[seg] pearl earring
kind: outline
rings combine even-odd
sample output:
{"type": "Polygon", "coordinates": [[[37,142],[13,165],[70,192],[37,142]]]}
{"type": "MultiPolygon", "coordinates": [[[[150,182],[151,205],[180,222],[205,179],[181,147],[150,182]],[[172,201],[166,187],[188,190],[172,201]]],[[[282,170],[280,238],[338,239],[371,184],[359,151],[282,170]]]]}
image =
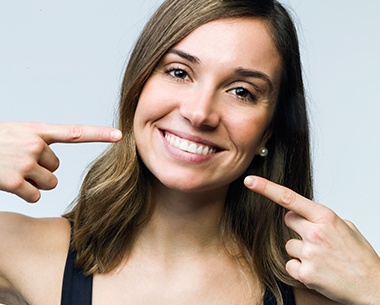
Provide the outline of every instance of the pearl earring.
{"type": "Polygon", "coordinates": [[[266,157],[268,154],[268,149],[266,147],[262,147],[261,149],[260,147],[259,154],[261,157],[266,157]]]}

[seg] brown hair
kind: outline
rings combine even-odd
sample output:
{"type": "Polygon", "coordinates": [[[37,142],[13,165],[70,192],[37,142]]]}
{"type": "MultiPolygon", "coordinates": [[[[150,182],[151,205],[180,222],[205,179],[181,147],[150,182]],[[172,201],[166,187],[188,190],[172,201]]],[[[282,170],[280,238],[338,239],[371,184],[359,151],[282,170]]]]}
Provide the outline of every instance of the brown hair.
{"type": "Polygon", "coordinates": [[[133,133],[133,118],[140,93],[146,81],[164,54],[174,45],[199,26],[210,21],[225,18],[262,18],[266,21],[282,59],[282,75],[280,91],[272,124],[272,135],[267,144],[270,154],[267,158],[256,157],[243,176],[231,184],[225,207],[225,212],[221,224],[221,232],[225,238],[236,242],[240,249],[239,253],[252,271],[259,276],[259,280],[273,291],[279,303],[283,304],[277,280],[290,284],[295,283],[286,272],[284,266],[288,258],[284,246],[287,240],[293,235],[283,222],[285,210],[279,206],[247,190],[243,185],[242,181],[246,174],[256,174],[286,186],[307,197],[312,197],[308,125],[297,36],[295,28],[287,11],[277,1],[261,0],[166,0],[148,22],[134,48],[123,80],[119,110],[119,119],[118,126],[124,135],[123,141],[113,145],[93,164],[85,178],[75,207],[65,216],[74,223],[72,245],[77,252],[77,263],[87,274],[109,272],[117,266],[128,252],[139,229],[149,217],[154,194],[151,189],[150,175],[138,156],[133,133]]]}

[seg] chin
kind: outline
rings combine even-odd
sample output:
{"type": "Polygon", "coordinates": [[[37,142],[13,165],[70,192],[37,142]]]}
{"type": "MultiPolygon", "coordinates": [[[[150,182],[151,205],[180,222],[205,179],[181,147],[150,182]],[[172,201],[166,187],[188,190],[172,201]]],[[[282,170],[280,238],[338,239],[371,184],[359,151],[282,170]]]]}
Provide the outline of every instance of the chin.
{"type": "Polygon", "coordinates": [[[173,176],[169,177],[155,177],[159,183],[159,185],[169,190],[172,190],[177,192],[188,193],[199,193],[224,189],[227,188],[229,184],[220,182],[218,183],[214,181],[214,182],[209,181],[209,179],[198,179],[200,178],[190,176],[174,177],[173,176]]]}

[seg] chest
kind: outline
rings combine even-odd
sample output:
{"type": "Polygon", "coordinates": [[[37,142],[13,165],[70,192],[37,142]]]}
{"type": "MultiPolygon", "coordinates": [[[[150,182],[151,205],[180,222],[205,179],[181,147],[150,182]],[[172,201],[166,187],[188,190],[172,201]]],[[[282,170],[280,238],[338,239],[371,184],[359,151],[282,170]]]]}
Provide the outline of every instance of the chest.
{"type": "Polygon", "coordinates": [[[134,304],[132,305],[146,304],[169,305],[174,304],[225,305],[240,304],[261,305],[263,298],[262,290],[256,287],[241,274],[237,273],[236,274],[226,271],[206,272],[191,270],[183,270],[170,272],[159,270],[149,270],[126,267],[121,273],[116,273],[105,275],[98,275],[94,276],[93,285],[93,296],[92,305],[112,304],[116,305],[134,304]]]}

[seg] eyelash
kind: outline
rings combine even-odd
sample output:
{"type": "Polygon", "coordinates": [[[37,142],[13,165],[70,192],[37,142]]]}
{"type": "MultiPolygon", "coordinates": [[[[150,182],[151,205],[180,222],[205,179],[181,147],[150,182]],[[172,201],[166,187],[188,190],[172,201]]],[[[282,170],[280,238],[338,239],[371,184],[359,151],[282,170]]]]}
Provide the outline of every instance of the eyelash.
{"type": "Polygon", "coordinates": [[[167,68],[164,70],[165,74],[166,74],[171,77],[177,81],[185,81],[185,78],[189,77],[189,75],[185,70],[178,67],[170,67],[172,68],[167,68]],[[175,75],[172,74],[180,71],[183,72],[185,74],[184,77],[184,78],[179,77],[175,75]]]}
{"type": "Polygon", "coordinates": [[[258,99],[256,95],[252,93],[247,89],[241,86],[240,87],[234,88],[228,91],[230,92],[240,90],[244,90],[244,94],[249,96],[241,96],[236,93],[232,93],[239,99],[246,102],[256,102],[258,99]]]}

